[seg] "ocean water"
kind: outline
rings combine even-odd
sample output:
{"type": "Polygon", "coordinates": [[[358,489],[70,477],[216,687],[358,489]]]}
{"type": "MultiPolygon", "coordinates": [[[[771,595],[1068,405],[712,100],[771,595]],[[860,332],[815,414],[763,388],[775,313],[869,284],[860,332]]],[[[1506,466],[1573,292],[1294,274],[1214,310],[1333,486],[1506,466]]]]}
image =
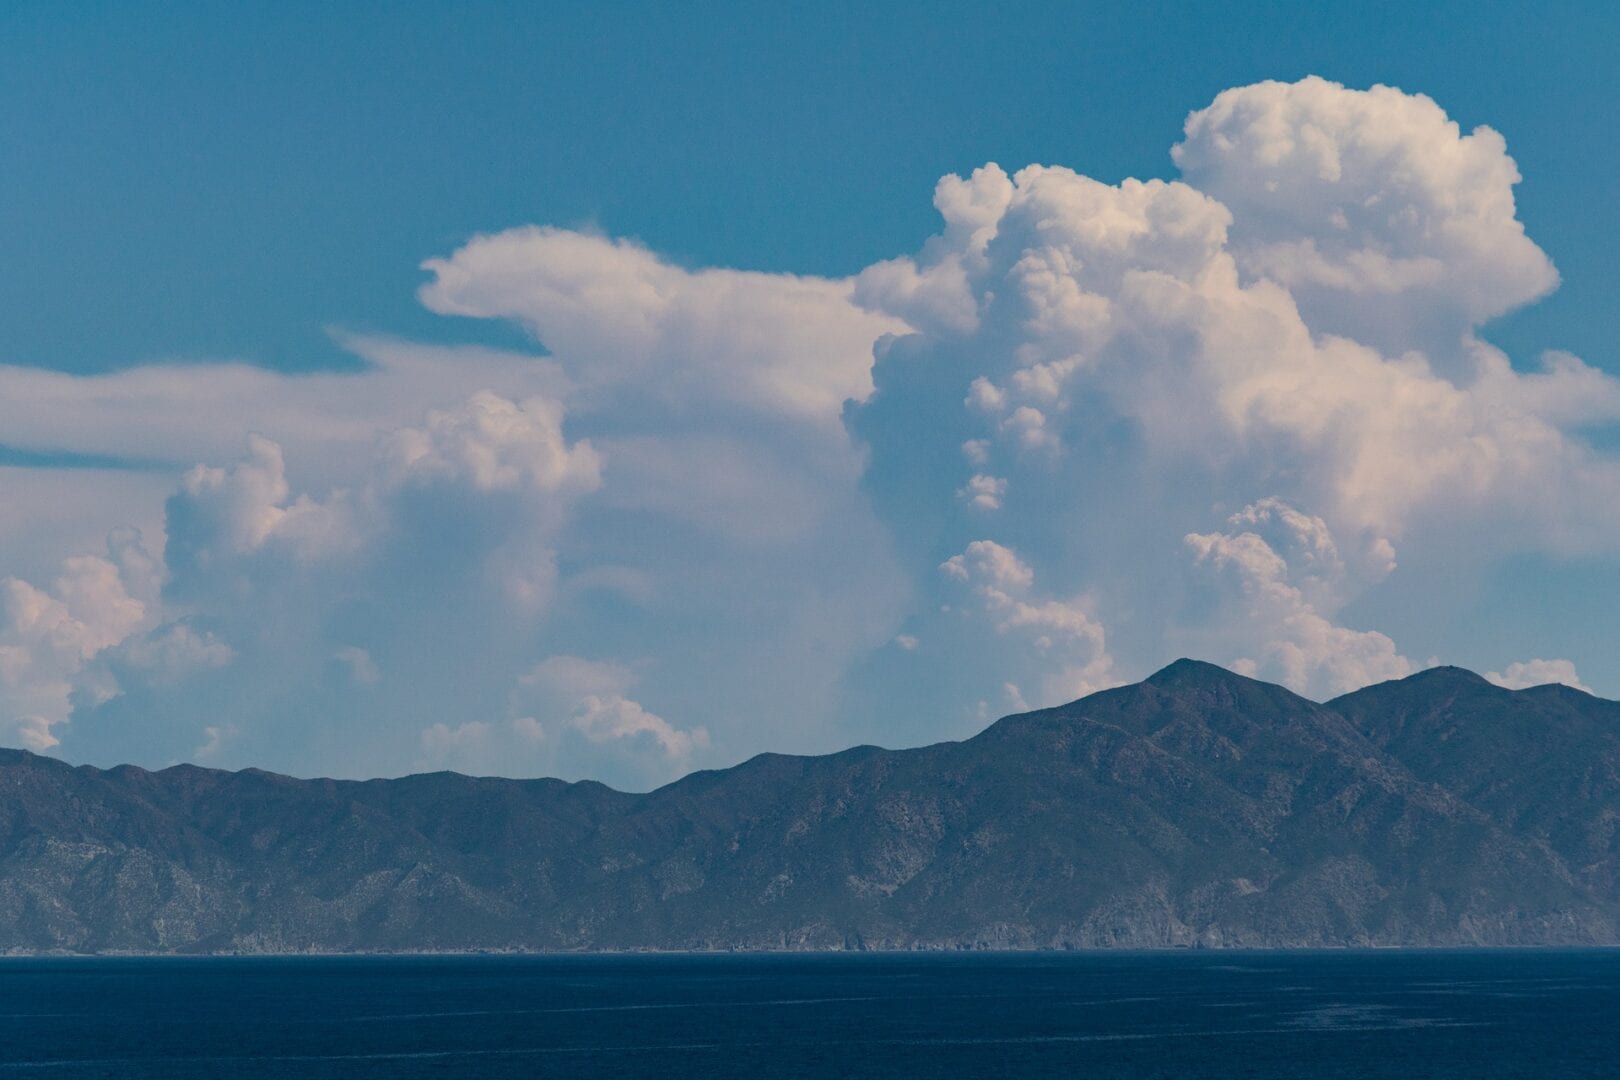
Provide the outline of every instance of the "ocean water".
{"type": "Polygon", "coordinates": [[[1493,951],[1489,952],[1227,952],[905,955],[659,955],[647,956],[0,960],[0,1077],[964,1077],[1620,1077],[1620,951],[1493,951]]]}

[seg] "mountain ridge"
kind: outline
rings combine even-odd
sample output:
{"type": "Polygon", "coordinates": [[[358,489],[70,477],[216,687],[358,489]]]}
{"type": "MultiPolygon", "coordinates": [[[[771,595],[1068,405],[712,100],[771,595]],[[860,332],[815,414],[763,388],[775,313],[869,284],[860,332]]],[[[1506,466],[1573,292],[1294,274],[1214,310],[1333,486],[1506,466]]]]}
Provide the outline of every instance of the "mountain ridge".
{"type": "Polygon", "coordinates": [[[0,951],[232,952],[780,948],[1033,948],[1620,943],[1620,704],[1574,692],[1505,690],[1461,669],[1436,669],[1319,703],[1207,663],[1180,659],[1139,683],[997,721],[969,739],[898,750],[864,746],[815,757],[764,753],[728,769],[700,771],[641,795],[589,781],[517,780],[442,772],[373,780],[301,779],[255,770],[75,766],[22,751],[0,751],[0,951]]]}

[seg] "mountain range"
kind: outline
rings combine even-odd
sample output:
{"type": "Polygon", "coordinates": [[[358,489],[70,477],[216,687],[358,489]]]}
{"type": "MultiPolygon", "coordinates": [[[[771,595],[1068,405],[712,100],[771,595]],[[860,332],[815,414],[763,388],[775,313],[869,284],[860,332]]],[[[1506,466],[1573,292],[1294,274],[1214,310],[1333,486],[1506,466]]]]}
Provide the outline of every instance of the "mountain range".
{"type": "Polygon", "coordinates": [[[1320,704],[1206,663],[1181,659],[1145,680],[1053,708],[1003,718],[969,740],[896,751],[864,746],[817,758],[764,754],[730,769],[698,772],[647,794],[625,794],[597,783],[478,778],[442,773],[374,781],[301,780],[259,771],[77,767],[22,751],[0,750],[0,952],[228,952],[687,949],[893,949],[1583,945],[1620,943],[1620,705],[1556,684],[1511,692],[1460,668],[1440,667],[1320,704]]]}

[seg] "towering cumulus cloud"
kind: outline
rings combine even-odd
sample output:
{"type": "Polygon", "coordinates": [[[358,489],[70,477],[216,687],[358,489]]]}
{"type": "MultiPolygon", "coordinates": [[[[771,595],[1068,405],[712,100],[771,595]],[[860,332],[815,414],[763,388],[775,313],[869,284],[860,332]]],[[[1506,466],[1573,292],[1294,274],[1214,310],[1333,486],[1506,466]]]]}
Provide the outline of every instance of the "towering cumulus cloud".
{"type": "Polygon", "coordinates": [[[1173,156],[1189,183],[1217,199],[1234,213],[1229,247],[1245,274],[1286,286],[1316,333],[1341,333],[1397,354],[1422,341],[1444,356],[1477,324],[1549,292],[1557,283],[1556,271],[1516,218],[1512,187],[1521,179],[1500,134],[1486,127],[1465,135],[1434,101],[1386,87],[1355,94],[1319,78],[1292,85],[1268,83],[1223,92],[1207,109],[1193,115],[1173,156]]]}
{"type": "MultiPolygon", "coordinates": [[[[1195,651],[1320,694],[1411,671],[1389,636],[1336,622],[1361,595],[1394,574],[1398,555],[1455,552],[1458,578],[1512,550],[1615,550],[1620,470],[1577,438],[1575,425],[1616,417],[1616,381],[1565,355],[1526,375],[1474,334],[1479,323],[1551,290],[1557,273],[1514,216],[1515,167],[1499,134],[1483,128],[1464,135],[1432,100],[1381,87],[1363,93],[1313,79],[1233,89],[1190,118],[1174,155],[1185,181],[1104,184],[1062,168],[1030,167],[1011,175],[994,165],[941,181],[935,198],[946,228],[917,255],[870,267],[857,282],[862,303],[909,318],[919,331],[879,349],[876,396],[854,414],[854,426],[875,449],[868,482],[902,521],[928,519],[922,535],[938,554],[985,537],[1016,547],[1046,582],[1086,594],[1132,670],[1174,651],[1195,651]]],[[[1051,665],[1037,650],[998,663],[1027,663],[1025,679],[1043,679],[1051,665]]],[[[907,632],[927,641],[930,617],[919,616],[907,632]]]]}
{"type": "Polygon", "coordinates": [[[855,740],[901,743],[962,734],[999,710],[1045,705],[1139,676],[1176,654],[1200,655],[1319,696],[1405,674],[1434,656],[1488,667],[1504,685],[1581,681],[1573,662],[1515,636],[1510,597],[1491,584],[1506,559],[1614,561],[1620,554],[1620,463],[1584,433],[1620,419],[1620,382],[1564,352],[1516,364],[1478,335],[1481,325],[1556,288],[1558,274],[1515,215],[1516,166],[1494,130],[1463,131],[1428,97],[1309,80],[1234,88],[1191,116],[1171,155],[1181,178],[1105,184],[1063,166],[985,167],[938,183],[940,234],[847,280],[674,266],[641,244],[551,227],[484,235],[427,264],[421,302],[443,316],[512,321],[531,334],[546,356],[348,336],[359,370],[290,377],[235,365],[136,368],[96,378],[0,367],[0,418],[14,447],[111,459],[121,470],[8,469],[10,571],[0,586],[0,728],[6,740],[86,758],[179,759],[361,775],[418,768],[587,775],[639,786],[765,749],[824,750],[855,740]],[[1496,627],[1487,650],[1464,623],[1496,627]],[[52,511],[27,500],[50,481],[52,511]]]}

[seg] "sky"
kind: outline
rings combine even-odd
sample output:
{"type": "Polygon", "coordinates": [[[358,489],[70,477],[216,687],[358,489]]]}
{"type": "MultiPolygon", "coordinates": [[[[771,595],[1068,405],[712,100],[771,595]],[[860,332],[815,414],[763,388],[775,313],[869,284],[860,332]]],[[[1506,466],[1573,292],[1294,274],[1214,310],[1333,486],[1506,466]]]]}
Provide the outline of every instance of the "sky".
{"type": "Polygon", "coordinates": [[[966,737],[997,717],[1138,679],[1185,654],[1325,697],[1440,663],[1462,664],[1510,687],[1554,680],[1620,698],[1620,358],[1616,356],[1620,146],[1607,129],[1620,104],[1612,57],[1620,16],[1604,5],[883,5],[371,5],[47,4],[19,1],[0,14],[0,742],[82,763],[205,764],[363,778],[434,769],[599,780],[636,791],[768,750],[805,753],[966,737]]]}

